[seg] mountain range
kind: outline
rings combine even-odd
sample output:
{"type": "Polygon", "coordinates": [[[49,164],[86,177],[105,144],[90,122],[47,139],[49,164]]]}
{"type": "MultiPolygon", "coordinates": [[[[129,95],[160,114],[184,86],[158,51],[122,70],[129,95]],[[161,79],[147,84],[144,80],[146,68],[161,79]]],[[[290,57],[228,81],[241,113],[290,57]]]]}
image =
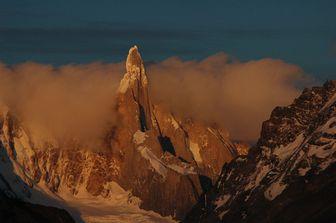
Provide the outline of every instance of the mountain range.
{"type": "Polygon", "coordinates": [[[3,106],[0,112],[0,222],[47,222],[88,222],[173,222],[177,221],[190,222],[332,222],[335,217],[334,210],[336,206],[335,174],[336,148],[336,81],[328,81],[323,86],[306,89],[290,106],[274,108],[269,120],[263,123],[259,140],[253,147],[232,141],[227,130],[215,125],[209,125],[192,118],[180,117],[172,112],[163,104],[154,104],[149,89],[150,80],[147,75],[143,61],[137,47],[133,46],[129,51],[126,61],[126,72],[121,81],[116,95],[111,95],[111,99],[117,102],[111,109],[117,120],[104,134],[102,143],[93,149],[77,139],[62,141],[54,139],[45,140],[41,143],[35,143],[36,136],[26,127],[21,117],[11,107],[3,106]]]}
{"type": "Polygon", "coordinates": [[[236,144],[231,142],[225,129],[221,129],[215,126],[208,126],[190,118],[181,118],[168,111],[164,106],[153,104],[148,88],[148,80],[142,59],[135,45],[129,51],[126,62],[126,73],[120,83],[116,97],[117,102],[115,107],[111,108],[117,117],[118,122],[105,132],[102,145],[98,148],[89,148],[76,139],[64,142],[51,139],[35,145],[32,134],[24,125],[21,118],[7,107],[2,108],[0,126],[1,153],[0,170],[0,188],[8,197],[26,202],[63,208],[69,211],[77,221],[98,221],[115,217],[115,213],[107,211],[98,214],[94,213],[95,204],[87,208],[86,203],[97,200],[117,208],[121,206],[144,214],[143,210],[154,211],[163,216],[171,216],[175,219],[182,219],[202,195],[211,188],[213,184],[219,176],[223,164],[230,161],[240,153],[236,144]]]}

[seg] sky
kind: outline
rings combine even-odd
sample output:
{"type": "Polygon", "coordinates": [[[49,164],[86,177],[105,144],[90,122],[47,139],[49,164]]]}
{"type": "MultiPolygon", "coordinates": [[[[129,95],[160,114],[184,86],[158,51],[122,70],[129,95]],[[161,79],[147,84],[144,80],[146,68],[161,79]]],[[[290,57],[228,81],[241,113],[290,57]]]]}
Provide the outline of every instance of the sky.
{"type": "Polygon", "coordinates": [[[124,60],[128,50],[134,44],[138,45],[145,61],[160,61],[173,56],[177,56],[186,60],[194,59],[200,60],[219,52],[224,52],[242,61],[255,60],[266,58],[282,59],[288,63],[299,65],[307,73],[322,81],[336,78],[336,0],[310,0],[300,1],[296,0],[268,1],[261,0],[249,1],[233,0],[183,1],[179,0],[161,1],[144,0],[140,1],[120,0],[60,0],[56,1],[36,0],[0,0],[0,61],[7,64],[13,64],[29,61],[59,65],[71,63],[86,63],[96,61],[115,62],[124,60]]]}

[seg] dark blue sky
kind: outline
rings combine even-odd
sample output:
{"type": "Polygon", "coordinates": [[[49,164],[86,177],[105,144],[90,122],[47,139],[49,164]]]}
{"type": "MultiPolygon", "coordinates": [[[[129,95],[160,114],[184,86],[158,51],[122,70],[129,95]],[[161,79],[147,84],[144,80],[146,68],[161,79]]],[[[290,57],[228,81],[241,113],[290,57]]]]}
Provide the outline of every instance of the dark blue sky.
{"type": "Polygon", "coordinates": [[[84,63],[97,60],[109,62],[123,60],[129,47],[134,44],[139,45],[146,60],[157,61],[173,56],[179,56],[185,59],[201,59],[217,52],[223,51],[242,60],[260,59],[266,57],[277,58],[300,65],[308,72],[322,80],[336,78],[336,0],[309,0],[255,1],[223,0],[185,1],[179,0],[161,1],[93,0],[59,0],[55,1],[37,0],[0,0],[0,61],[11,64],[31,60],[44,63],[50,63],[58,65],[68,63],[84,63]]]}

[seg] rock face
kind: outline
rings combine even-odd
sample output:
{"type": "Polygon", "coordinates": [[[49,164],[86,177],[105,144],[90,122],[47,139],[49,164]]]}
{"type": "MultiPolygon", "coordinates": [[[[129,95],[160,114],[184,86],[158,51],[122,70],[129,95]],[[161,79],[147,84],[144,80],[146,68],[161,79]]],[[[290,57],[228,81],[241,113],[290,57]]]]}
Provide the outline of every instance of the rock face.
{"type": "Polygon", "coordinates": [[[148,210],[153,210],[165,216],[170,215],[180,220],[189,211],[203,193],[209,189],[218,177],[223,164],[231,160],[238,155],[235,145],[231,143],[225,131],[214,127],[208,126],[191,119],[182,119],[169,112],[162,106],[153,104],[150,98],[148,87],[148,82],[143,62],[136,46],[130,49],[126,63],[126,73],[120,84],[117,96],[117,105],[118,123],[106,133],[104,147],[97,149],[87,149],[77,141],[65,143],[46,142],[42,145],[34,145],[29,132],[20,124],[20,118],[8,111],[3,111],[0,121],[1,156],[0,165],[0,189],[8,195],[29,201],[35,197],[33,191],[37,186],[62,198],[65,193],[74,196],[84,191],[93,196],[109,198],[113,192],[111,188],[111,183],[118,183],[123,189],[131,191],[130,202],[134,201],[132,195],[141,199],[141,208],[148,210]],[[12,171],[12,175],[7,174],[12,171]]]}
{"type": "Polygon", "coordinates": [[[257,144],[249,151],[248,155],[238,157],[228,164],[224,165],[222,172],[215,186],[200,199],[198,203],[188,215],[184,222],[334,222],[336,215],[335,209],[336,205],[336,94],[336,81],[328,81],[321,87],[314,87],[310,89],[305,89],[300,97],[295,99],[294,103],[286,107],[278,107],[274,109],[269,120],[263,123],[261,135],[257,144]]]}

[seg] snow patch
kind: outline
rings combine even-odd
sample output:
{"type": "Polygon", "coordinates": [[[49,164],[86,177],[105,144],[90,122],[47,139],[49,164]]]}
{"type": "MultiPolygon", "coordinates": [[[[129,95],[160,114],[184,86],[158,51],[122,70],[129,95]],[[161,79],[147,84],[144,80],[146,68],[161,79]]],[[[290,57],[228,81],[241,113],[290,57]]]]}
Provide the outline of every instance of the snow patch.
{"type": "Polygon", "coordinates": [[[167,176],[168,170],[169,169],[183,175],[188,175],[197,174],[194,169],[194,167],[187,165],[179,166],[181,165],[172,164],[168,165],[161,161],[150,149],[145,146],[140,146],[136,149],[141,153],[142,157],[149,161],[151,165],[152,168],[163,177],[165,178],[167,176]]]}
{"type": "Polygon", "coordinates": [[[332,163],[336,162],[336,158],[330,157],[328,159],[324,160],[325,161],[321,163],[320,162],[319,167],[322,171],[329,167],[332,163]]]}
{"type": "Polygon", "coordinates": [[[326,108],[331,106],[332,104],[336,102],[336,92],[327,103],[322,107],[321,111],[326,109],[326,108]]]}
{"type": "Polygon", "coordinates": [[[328,149],[327,149],[324,147],[320,147],[314,146],[310,147],[310,151],[309,149],[308,154],[309,157],[314,156],[318,158],[322,159],[326,158],[335,153],[336,149],[336,148],[335,144],[334,146],[328,149]]]}
{"type": "Polygon", "coordinates": [[[133,136],[133,142],[137,145],[144,143],[146,139],[149,136],[146,133],[139,130],[135,132],[133,136]]]}
{"type": "Polygon", "coordinates": [[[312,168],[308,167],[305,167],[307,168],[300,168],[299,167],[298,172],[300,176],[305,176],[307,172],[312,168]]]}
{"type": "Polygon", "coordinates": [[[189,141],[190,149],[190,150],[192,153],[194,158],[197,163],[201,163],[203,162],[200,154],[200,148],[198,144],[191,141],[189,141]]]}
{"type": "Polygon", "coordinates": [[[183,175],[189,175],[196,174],[196,172],[195,172],[193,167],[189,166],[190,167],[182,167],[178,165],[174,164],[170,164],[172,165],[167,165],[167,167],[178,173],[182,174],[183,175]]]}
{"type": "Polygon", "coordinates": [[[78,213],[83,221],[89,223],[108,223],[112,222],[129,223],[141,223],[145,222],[152,223],[160,222],[165,223],[175,223],[171,217],[164,217],[152,211],[146,211],[139,208],[139,203],[133,202],[137,198],[130,194],[130,192],[126,191],[115,182],[110,182],[104,185],[104,188],[109,189],[111,193],[109,197],[95,196],[88,193],[84,187],[81,187],[78,194],[74,196],[67,189],[62,187],[59,194],[53,196],[58,199],[62,200],[66,206],[65,208],[74,215],[78,221],[78,213]]]}
{"type": "Polygon", "coordinates": [[[265,198],[269,200],[273,200],[274,199],[278,196],[286,189],[287,185],[282,182],[282,176],[280,179],[270,185],[270,186],[264,193],[265,198]]]}
{"type": "Polygon", "coordinates": [[[262,180],[269,172],[271,170],[269,165],[264,165],[262,162],[261,164],[259,163],[256,168],[256,171],[252,176],[249,181],[249,182],[245,188],[245,191],[250,190],[250,189],[258,187],[260,184],[260,183],[262,180]],[[263,167],[260,167],[261,166],[263,167]]]}
{"type": "Polygon", "coordinates": [[[141,153],[142,157],[149,161],[154,170],[161,175],[161,176],[165,178],[167,174],[167,170],[163,162],[158,158],[156,156],[151,150],[144,146],[140,146],[137,148],[140,153],[141,153]]]}
{"type": "Polygon", "coordinates": [[[235,161],[238,162],[246,162],[247,160],[247,158],[238,157],[235,161]]]}
{"type": "Polygon", "coordinates": [[[300,134],[295,140],[295,141],[291,143],[286,146],[281,146],[274,149],[273,154],[277,156],[282,162],[292,155],[296,148],[297,148],[303,143],[304,139],[304,138],[303,134],[300,134]]]}
{"type": "Polygon", "coordinates": [[[333,128],[329,127],[333,124],[332,123],[336,122],[336,117],[332,117],[332,118],[328,120],[325,124],[317,129],[317,131],[322,131],[326,132],[329,131],[334,132],[336,128],[336,127],[331,127],[333,128]]]}

